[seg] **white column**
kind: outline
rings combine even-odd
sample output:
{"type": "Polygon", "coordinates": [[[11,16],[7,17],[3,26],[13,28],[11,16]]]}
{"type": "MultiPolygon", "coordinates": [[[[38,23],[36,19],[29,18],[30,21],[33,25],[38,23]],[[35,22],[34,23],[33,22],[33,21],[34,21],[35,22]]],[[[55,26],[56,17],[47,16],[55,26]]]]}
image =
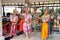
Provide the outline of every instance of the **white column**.
{"type": "Polygon", "coordinates": [[[4,37],[2,35],[2,31],[3,33],[2,28],[2,9],[1,0],[0,1],[0,40],[4,40],[4,37]]]}

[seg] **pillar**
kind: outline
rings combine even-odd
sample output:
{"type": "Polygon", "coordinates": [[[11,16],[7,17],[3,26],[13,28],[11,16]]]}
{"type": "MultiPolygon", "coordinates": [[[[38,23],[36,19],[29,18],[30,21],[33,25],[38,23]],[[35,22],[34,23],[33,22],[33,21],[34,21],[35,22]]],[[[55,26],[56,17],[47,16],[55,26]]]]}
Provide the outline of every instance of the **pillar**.
{"type": "Polygon", "coordinates": [[[4,37],[2,35],[2,9],[1,0],[0,1],[0,40],[4,40],[4,37]]]}

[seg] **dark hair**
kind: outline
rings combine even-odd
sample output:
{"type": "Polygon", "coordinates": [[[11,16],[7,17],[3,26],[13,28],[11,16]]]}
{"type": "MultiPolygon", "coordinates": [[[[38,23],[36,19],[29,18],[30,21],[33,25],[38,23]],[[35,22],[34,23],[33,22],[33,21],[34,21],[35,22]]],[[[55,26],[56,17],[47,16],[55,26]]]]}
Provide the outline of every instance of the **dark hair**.
{"type": "Polygon", "coordinates": [[[22,8],[21,13],[25,13],[25,9],[24,11],[22,8]]]}
{"type": "Polygon", "coordinates": [[[10,13],[7,13],[8,18],[10,15],[10,13]]]}

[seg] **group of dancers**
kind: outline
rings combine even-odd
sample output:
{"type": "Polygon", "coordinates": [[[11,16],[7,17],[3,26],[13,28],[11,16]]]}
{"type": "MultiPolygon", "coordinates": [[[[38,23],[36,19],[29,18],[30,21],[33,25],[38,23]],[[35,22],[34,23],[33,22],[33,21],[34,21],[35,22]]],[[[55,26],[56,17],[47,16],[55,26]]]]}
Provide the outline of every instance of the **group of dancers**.
{"type": "MultiPolygon", "coordinates": [[[[19,25],[21,25],[19,26],[19,30],[20,32],[23,31],[26,37],[26,40],[28,40],[28,37],[32,37],[32,34],[31,35],[32,31],[31,28],[33,27],[34,28],[34,33],[36,33],[37,31],[36,29],[38,24],[40,25],[39,22],[40,21],[41,24],[41,28],[42,28],[41,33],[42,34],[41,37],[42,37],[42,40],[47,40],[48,39],[49,35],[52,35],[53,26],[56,25],[57,22],[57,19],[55,18],[55,16],[54,16],[54,9],[53,8],[51,9],[50,15],[48,11],[48,7],[45,8],[44,10],[44,14],[43,15],[37,14],[36,10],[37,11],[37,8],[36,7],[34,7],[34,13],[32,14],[30,13],[30,8],[29,7],[25,8],[25,12],[21,13],[18,12],[17,9],[15,9],[13,10],[13,15],[10,15],[10,22],[11,22],[11,30],[10,30],[10,36],[14,35],[13,36],[17,36],[17,34],[16,34],[17,23],[18,23],[18,16],[16,14],[19,13],[20,16],[20,24],[19,25]],[[32,16],[32,15],[34,15],[32,16]]],[[[60,16],[58,16],[58,21],[60,20],[60,16]]],[[[58,25],[60,27],[60,25],[59,22],[58,22],[58,25]]]]}

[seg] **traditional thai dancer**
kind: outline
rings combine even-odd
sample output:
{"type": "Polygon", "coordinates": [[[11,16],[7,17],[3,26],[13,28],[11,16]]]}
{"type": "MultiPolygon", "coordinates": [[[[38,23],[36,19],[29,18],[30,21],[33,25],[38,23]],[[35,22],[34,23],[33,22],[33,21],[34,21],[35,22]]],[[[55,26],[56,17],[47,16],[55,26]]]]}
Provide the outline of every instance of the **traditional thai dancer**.
{"type": "Polygon", "coordinates": [[[16,35],[16,31],[18,19],[18,16],[16,16],[17,10],[15,8],[13,11],[13,15],[10,16],[11,25],[10,36],[14,35],[13,36],[15,37],[16,35]]]}
{"type": "Polygon", "coordinates": [[[34,29],[34,33],[36,33],[38,26],[37,27],[39,16],[40,14],[37,13],[37,9],[38,8],[34,7],[33,19],[33,25],[32,25],[34,29]]]}
{"type": "Polygon", "coordinates": [[[48,34],[52,34],[52,29],[54,22],[54,9],[52,7],[50,15],[50,33],[48,34]]]}
{"type": "Polygon", "coordinates": [[[36,10],[38,9],[34,8],[33,19],[33,25],[32,25],[34,29],[34,33],[36,33],[37,21],[37,15],[36,10]]]}
{"type": "Polygon", "coordinates": [[[24,17],[20,15],[20,20],[19,25],[20,23],[19,30],[21,34],[23,31],[23,29],[24,17]]]}
{"type": "Polygon", "coordinates": [[[48,24],[50,16],[49,16],[47,8],[46,8],[44,12],[44,15],[41,17],[42,21],[42,40],[47,40],[48,36],[48,24]]]}
{"type": "Polygon", "coordinates": [[[57,23],[57,18],[54,18],[54,23],[53,30],[56,31],[57,23]]]}
{"type": "Polygon", "coordinates": [[[28,40],[28,34],[30,34],[29,36],[31,37],[31,25],[32,21],[31,23],[32,16],[29,12],[29,8],[26,8],[26,13],[21,14],[23,17],[24,15],[24,21],[23,26],[23,30],[26,36],[26,40],[28,40]]]}
{"type": "Polygon", "coordinates": [[[60,31],[60,13],[57,17],[57,24],[59,28],[59,33],[60,31]]]}
{"type": "Polygon", "coordinates": [[[23,31],[23,27],[24,19],[22,17],[20,20],[20,24],[19,31],[22,32],[23,31]]]}

